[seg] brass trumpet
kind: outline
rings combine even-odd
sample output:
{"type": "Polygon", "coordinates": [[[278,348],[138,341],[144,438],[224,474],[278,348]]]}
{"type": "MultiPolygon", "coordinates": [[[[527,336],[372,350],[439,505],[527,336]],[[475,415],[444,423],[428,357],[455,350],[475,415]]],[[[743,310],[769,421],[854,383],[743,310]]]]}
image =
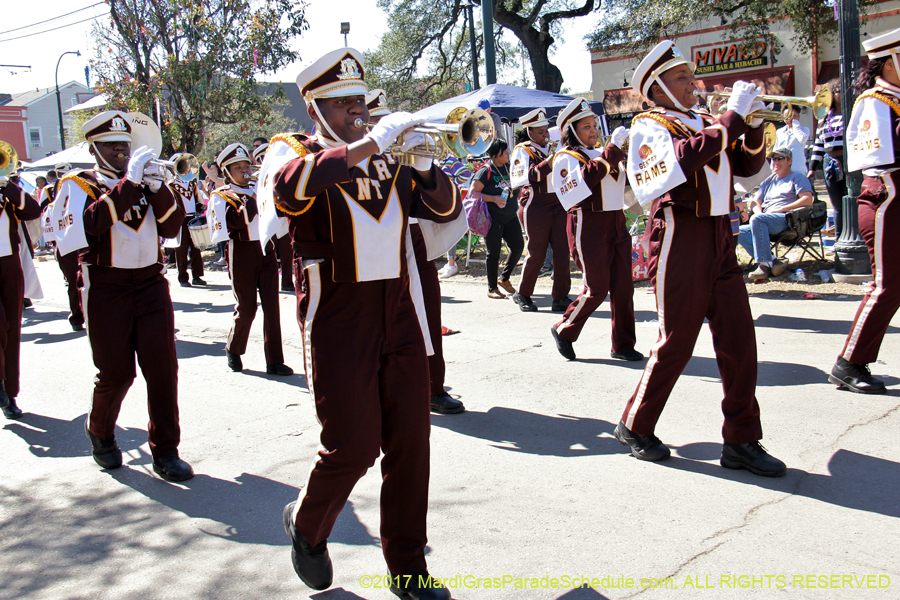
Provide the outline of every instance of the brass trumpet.
{"type": "MultiPolygon", "coordinates": [[[[408,130],[425,134],[426,143],[403,152],[398,141],[392,144],[388,151],[397,158],[401,164],[411,165],[414,155],[440,160],[450,153],[462,159],[469,155],[478,156],[486,153],[496,134],[490,114],[479,108],[468,110],[461,106],[451,111],[444,123],[427,123],[416,126],[408,130]]],[[[370,129],[375,125],[357,118],[353,125],[360,128],[365,127],[370,129]]]]}
{"type": "Polygon", "coordinates": [[[18,156],[14,147],[6,141],[0,141],[0,178],[6,178],[16,171],[18,164],[18,156]]]}
{"type": "MultiPolygon", "coordinates": [[[[748,114],[745,118],[748,122],[753,118],[758,118],[787,121],[791,118],[794,106],[812,107],[813,114],[816,119],[823,119],[830,111],[832,100],[831,91],[826,87],[822,87],[814,96],[800,97],[769,95],[757,95],[756,99],[766,103],[780,102],[784,107],[781,111],[767,110],[761,110],[748,114]]],[[[698,97],[731,98],[732,92],[705,91],[694,90],[693,94],[698,97]]],[[[727,110],[724,105],[719,107],[718,113],[722,114],[727,110]]]]}
{"type": "Polygon", "coordinates": [[[199,172],[200,165],[198,160],[193,154],[187,153],[183,153],[177,160],[173,161],[155,159],[150,161],[150,164],[160,165],[169,169],[180,179],[185,182],[189,182],[196,178],[199,172]]]}

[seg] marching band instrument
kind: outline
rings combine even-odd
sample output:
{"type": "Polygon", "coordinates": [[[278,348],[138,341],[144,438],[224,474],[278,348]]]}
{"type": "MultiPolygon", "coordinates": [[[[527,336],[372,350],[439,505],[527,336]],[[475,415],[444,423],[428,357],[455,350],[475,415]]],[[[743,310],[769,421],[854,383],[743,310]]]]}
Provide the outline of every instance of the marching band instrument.
{"type": "MultiPolygon", "coordinates": [[[[754,118],[788,121],[791,117],[795,106],[811,107],[816,120],[824,118],[830,110],[832,101],[832,95],[830,90],[823,86],[814,96],[800,97],[769,95],[757,95],[755,99],[767,103],[781,103],[783,107],[782,111],[768,110],[769,109],[755,111],[744,117],[747,122],[754,118]]],[[[731,98],[732,92],[708,91],[693,90],[693,95],[703,98],[731,98]]],[[[721,114],[725,112],[726,108],[723,104],[715,111],[721,114]]]]}
{"type": "MultiPolygon", "coordinates": [[[[400,150],[401,146],[398,141],[391,145],[388,152],[397,157],[401,164],[411,164],[414,156],[419,156],[441,160],[449,153],[462,159],[469,155],[478,156],[486,153],[492,141],[497,137],[490,114],[479,108],[468,110],[461,106],[450,112],[444,123],[425,123],[406,130],[422,133],[426,138],[425,144],[414,147],[404,152],[400,150]]],[[[371,129],[375,124],[365,122],[361,119],[356,119],[354,125],[359,128],[365,127],[371,129]]]]}
{"type": "Polygon", "coordinates": [[[767,121],[764,125],[764,136],[766,153],[767,157],[770,154],[776,143],[776,129],[773,123],[767,121]]]}
{"type": "Polygon", "coordinates": [[[18,156],[14,147],[6,141],[0,141],[0,178],[7,178],[16,171],[18,163],[18,156]]]}
{"type": "Polygon", "coordinates": [[[150,161],[154,164],[157,164],[171,169],[174,175],[184,182],[189,182],[195,179],[198,175],[200,166],[199,161],[193,154],[187,153],[183,153],[176,161],[162,160],[150,161]]]}

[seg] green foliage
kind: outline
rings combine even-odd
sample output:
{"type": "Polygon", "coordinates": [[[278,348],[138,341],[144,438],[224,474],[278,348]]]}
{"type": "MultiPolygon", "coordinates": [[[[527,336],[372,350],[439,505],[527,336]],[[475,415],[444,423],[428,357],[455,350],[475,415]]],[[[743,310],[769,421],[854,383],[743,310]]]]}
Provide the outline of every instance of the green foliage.
{"type": "Polygon", "coordinates": [[[204,131],[208,125],[266,121],[278,97],[259,95],[255,74],[273,72],[299,58],[288,42],[308,28],[304,16],[306,3],[286,0],[110,0],[110,24],[96,24],[93,33],[99,49],[91,65],[99,78],[101,90],[114,105],[155,115],[157,99],[161,104],[164,146],[199,154],[205,142],[204,131]]]}
{"type": "MultiPolygon", "coordinates": [[[[388,12],[390,29],[375,52],[367,55],[367,70],[373,82],[387,91],[390,103],[406,109],[415,109],[463,92],[466,83],[473,84],[469,49],[467,1],[459,0],[379,0],[379,6],[388,12]]],[[[527,53],[537,89],[559,92],[563,77],[558,68],[549,61],[549,53],[566,20],[586,15],[595,9],[595,0],[494,0],[495,43],[498,81],[502,80],[504,68],[512,74],[511,79],[520,75],[518,68],[522,50],[527,53]],[[502,36],[506,30],[518,38],[518,43],[505,42],[502,36]]],[[[483,59],[482,26],[476,22],[476,43],[479,60],[483,59]]],[[[480,14],[481,8],[476,6],[474,12],[475,20],[480,14]]]]}
{"type": "Polygon", "coordinates": [[[82,125],[91,119],[102,111],[102,109],[94,110],[83,110],[65,115],[66,132],[66,147],[70,148],[86,140],[82,133],[82,125]]]}
{"type": "MultiPolygon", "coordinates": [[[[714,25],[732,25],[721,32],[723,40],[735,40],[747,38],[767,38],[777,51],[782,46],[770,31],[773,22],[785,20],[790,24],[793,40],[801,52],[811,52],[816,44],[834,40],[837,35],[837,22],[834,18],[833,6],[821,0],[720,0],[712,3],[707,0],[607,0],[604,4],[605,12],[597,29],[584,38],[588,46],[607,56],[641,54],[663,39],[673,39],[707,21],[714,25]]],[[[860,12],[864,15],[866,8],[878,0],[860,0],[860,12]]]]}
{"type": "Polygon", "coordinates": [[[297,131],[297,122],[283,114],[283,106],[273,106],[268,118],[263,120],[224,124],[216,123],[207,127],[205,145],[198,157],[201,161],[211,162],[219,152],[231,143],[240,142],[252,149],[252,140],[259,137],[269,139],[276,134],[297,131]]]}

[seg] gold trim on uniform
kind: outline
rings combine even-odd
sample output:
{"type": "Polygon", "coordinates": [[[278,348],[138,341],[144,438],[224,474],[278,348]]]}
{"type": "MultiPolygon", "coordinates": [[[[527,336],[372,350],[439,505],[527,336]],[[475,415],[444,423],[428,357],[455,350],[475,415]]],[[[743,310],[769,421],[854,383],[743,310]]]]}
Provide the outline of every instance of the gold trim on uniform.
{"type": "Polygon", "coordinates": [[[860,101],[867,97],[872,97],[883,102],[889,106],[898,117],[900,117],[900,103],[889,95],[887,94],[881,93],[874,89],[870,89],[859,96],[855,101],[853,110],[855,110],[860,101]]]}
{"type": "Polygon", "coordinates": [[[684,124],[679,121],[674,122],[670,121],[658,113],[648,112],[644,112],[634,117],[632,121],[632,127],[634,126],[639,118],[648,118],[661,124],[673,134],[676,135],[682,135],[690,137],[692,134],[688,128],[684,124]]]}

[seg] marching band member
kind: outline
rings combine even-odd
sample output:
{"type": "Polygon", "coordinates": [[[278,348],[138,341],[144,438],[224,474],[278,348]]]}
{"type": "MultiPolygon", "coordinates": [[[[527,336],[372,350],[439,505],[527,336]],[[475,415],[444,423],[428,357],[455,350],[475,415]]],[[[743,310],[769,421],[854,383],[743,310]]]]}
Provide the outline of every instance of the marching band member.
{"type": "MultiPolygon", "coordinates": [[[[195,246],[189,232],[188,225],[205,207],[206,200],[198,185],[198,181],[196,176],[189,180],[184,180],[176,174],[169,182],[169,186],[173,193],[178,204],[185,214],[180,236],[180,243],[175,249],[176,264],[178,273],[178,281],[182,287],[190,287],[194,285],[208,285],[202,278],[204,274],[203,261],[201,250],[195,246]],[[188,279],[188,262],[189,258],[192,277],[190,283],[188,279]]],[[[180,152],[170,158],[170,162],[174,162],[183,156],[180,152]]]]}
{"type": "Polygon", "coordinates": [[[9,177],[0,177],[0,251],[0,408],[7,419],[19,419],[23,413],[16,403],[20,382],[20,355],[21,325],[24,306],[25,278],[19,254],[21,240],[19,222],[40,217],[40,206],[32,196],[19,187],[17,177],[13,175],[9,177]]]}
{"type": "Polygon", "coordinates": [[[402,133],[401,149],[425,142],[422,133],[403,132],[422,121],[405,112],[387,115],[367,133],[368,115],[362,56],[356,50],[344,48],[326,54],[299,75],[297,81],[317,130],[316,135],[287,134],[274,137],[259,175],[264,185],[272,184],[276,206],[288,216],[295,255],[301,257],[306,289],[299,311],[304,339],[307,379],[321,426],[321,447],[298,499],[284,507],[284,526],[292,541],[292,561],[296,572],[310,588],[326,589],[334,578],[326,541],[355,484],[382,452],[381,547],[392,577],[391,589],[397,596],[424,599],[450,598],[449,592],[427,575],[425,556],[429,469],[428,365],[423,337],[411,296],[405,257],[408,216],[444,223],[456,220],[462,208],[458,193],[447,176],[426,158],[416,157],[412,167],[402,166],[386,150],[402,133]]]}
{"type": "Polygon", "coordinates": [[[735,255],[729,216],[734,209],[732,175],[751,176],[758,172],[765,162],[763,120],[755,119],[752,127],[745,122],[746,116],[762,107],[756,86],[740,81],[736,82],[725,112],[718,119],[689,110],[695,101],[694,64],[687,61],[672,41],[661,41],[638,65],[631,86],[658,107],[636,116],[631,127],[627,174],[638,201],[649,206],[650,273],[656,294],[660,336],[653,348],[640,381],[615,430],[616,437],[637,459],[657,461],[670,457],[669,449],[655,436],[656,423],[677,380],[690,359],[705,317],[708,321],[723,385],[724,441],[720,463],[724,468],[745,468],[761,476],[783,476],[787,470],[783,462],[769,455],[759,443],[762,433],[756,396],[757,358],[754,326],[742,272],[735,255]]]}
{"type": "Polygon", "coordinates": [[[85,123],[81,129],[98,164],[94,170],[69,172],[61,181],[52,217],[60,255],[80,250],[82,299],[94,363],[98,370],[85,429],[95,462],[106,469],[115,469],[122,465],[122,454],[113,435],[121,404],[135,377],[135,356],[146,381],[149,415],[148,435],[154,471],[167,481],[181,481],[194,477],[191,466],[179,458],[180,427],[177,399],[177,361],[175,345],[174,313],[158,239],[176,237],[185,216],[166,185],[162,168],[149,164],[155,153],[147,147],[131,150],[132,130],[127,113],[106,110],[85,123]]]}
{"type": "Polygon", "coordinates": [[[227,183],[213,192],[210,202],[217,213],[224,209],[224,220],[229,238],[227,252],[228,269],[236,301],[233,325],[228,335],[226,346],[227,365],[237,373],[243,369],[241,356],[245,353],[248,339],[257,308],[257,293],[263,313],[264,344],[267,374],[286,376],[293,375],[293,370],[284,364],[278,292],[277,269],[274,246],[270,241],[263,250],[259,242],[259,238],[255,184],[251,181],[252,169],[250,153],[242,143],[232,143],[216,157],[216,162],[227,183]]]}
{"type": "Polygon", "coordinates": [[[517,293],[512,294],[512,299],[524,313],[538,310],[531,297],[547,253],[548,245],[552,250],[553,264],[552,311],[564,312],[570,304],[568,296],[571,286],[566,226],[567,219],[565,210],[547,184],[551,169],[550,142],[548,128],[549,122],[544,108],[538,108],[519,118],[523,128],[524,139],[515,146],[511,156],[510,183],[513,188],[522,188],[519,197],[519,217],[524,225],[527,238],[527,252],[517,293]]]}
{"type": "Polygon", "coordinates": [[[624,211],[625,176],[623,163],[626,158],[621,148],[627,138],[627,130],[622,126],[614,132],[610,143],[601,151],[595,148],[600,139],[596,116],[584,98],[575,98],[558,116],[557,121],[562,132],[561,149],[554,156],[550,184],[562,208],[568,212],[567,228],[571,253],[584,277],[584,288],[576,300],[567,309],[562,320],[550,328],[559,352],[570,361],[576,358],[572,345],[578,338],[587,320],[610,293],[612,336],[611,357],[631,361],[643,360],[643,355],[634,349],[636,341],[633,297],[632,262],[632,242],[626,226],[624,211]]]}
{"type": "MultiPolygon", "coordinates": [[[[446,366],[443,354],[442,337],[440,281],[434,260],[428,260],[425,238],[417,219],[410,217],[408,225],[413,248],[407,248],[407,254],[412,250],[418,278],[415,282],[410,272],[411,285],[419,284],[421,292],[411,289],[411,294],[420,294],[425,311],[426,325],[422,333],[429,338],[431,350],[428,354],[428,361],[430,384],[430,403],[431,411],[441,414],[457,414],[465,411],[464,403],[450,396],[444,389],[446,366]]],[[[366,96],[366,101],[370,122],[378,123],[382,117],[391,114],[384,90],[378,89],[369,92],[366,96]]]]}
{"type": "MultiPolygon", "coordinates": [[[[84,330],[85,317],[81,305],[81,294],[78,281],[79,266],[78,259],[78,252],[73,250],[65,255],[61,254],[58,245],[53,251],[59,267],[63,275],[67,291],[70,311],[68,319],[73,331],[80,331],[84,330]]],[[[50,241],[55,240],[55,228],[52,224],[51,216],[54,210],[53,204],[57,195],[63,177],[71,168],[66,164],[57,164],[54,173],[57,177],[54,183],[45,187],[42,191],[40,203],[42,211],[42,225],[44,226],[46,239],[50,241]]]]}
{"type": "Polygon", "coordinates": [[[879,350],[890,322],[900,306],[900,261],[898,257],[897,231],[900,226],[900,203],[895,204],[900,177],[900,59],[900,28],[864,41],[863,45],[869,57],[867,65],[863,67],[856,81],[857,100],[848,125],[848,172],[863,170],[864,178],[858,202],[859,228],[868,249],[874,278],[859,307],[844,346],[832,370],[829,381],[844,389],[859,393],[876,394],[886,393],[885,383],[871,375],[867,365],[877,360],[879,350]]]}

